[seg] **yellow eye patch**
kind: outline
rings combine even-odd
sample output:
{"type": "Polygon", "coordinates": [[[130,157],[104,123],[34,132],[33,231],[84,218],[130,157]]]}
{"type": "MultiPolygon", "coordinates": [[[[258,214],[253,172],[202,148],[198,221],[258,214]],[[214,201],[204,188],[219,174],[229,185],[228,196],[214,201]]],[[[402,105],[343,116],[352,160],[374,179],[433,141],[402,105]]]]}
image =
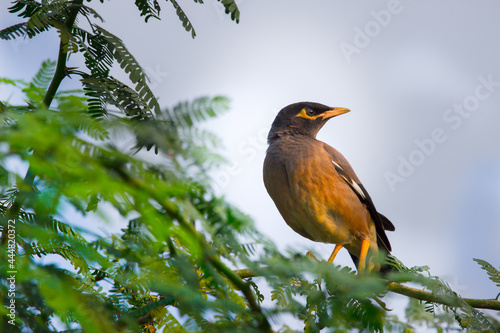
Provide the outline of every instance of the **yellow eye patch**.
{"type": "Polygon", "coordinates": [[[307,114],[307,112],[306,108],[303,108],[297,116],[300,117],[307,119],[313,120],[318,118],[318,117],[322,116],[322,114],[312,115],[312,116],[307,114]]]}

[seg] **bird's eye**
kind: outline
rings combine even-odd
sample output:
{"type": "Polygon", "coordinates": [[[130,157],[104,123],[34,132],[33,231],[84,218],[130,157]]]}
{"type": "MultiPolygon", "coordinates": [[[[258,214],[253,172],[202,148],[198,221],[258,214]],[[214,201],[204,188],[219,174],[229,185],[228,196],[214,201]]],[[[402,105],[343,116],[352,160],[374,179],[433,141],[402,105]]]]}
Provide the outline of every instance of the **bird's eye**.
{"type": "Polygon", "coordinates": [[[306,109],[305,107],[306,113],[308,116],[312,116],[315,115],[315,111],[312,109],[308,107],[306,109]]]}

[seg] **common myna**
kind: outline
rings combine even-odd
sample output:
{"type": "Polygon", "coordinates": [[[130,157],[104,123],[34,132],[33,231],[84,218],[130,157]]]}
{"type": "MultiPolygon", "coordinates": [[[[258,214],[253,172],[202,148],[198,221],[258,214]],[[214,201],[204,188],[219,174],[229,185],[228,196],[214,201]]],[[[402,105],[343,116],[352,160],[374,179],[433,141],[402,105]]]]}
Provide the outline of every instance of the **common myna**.
{"type": "Polygon", "coordinates": [[[388,219],[377,211],[370,197],[347,161],[337,150],[316,138],[317,133],[330,118],[349,112],[347,108],[329,107],[318,103],[308,102],[301,102],[289,105],[281,110],[274,121],[268,136],[268,148],[264,164],[264,182],[267,190],[285,221],[294,231],[313,241],[337,244],[328,262],[332,262],[340,249],[344,247],[348,250],[359,272],[373,268],[380,269],[380,265],[372,263],[371,258],[379,256],[379,251],[391,252],[391,246],[384,230],[394,231],[395,227],[388,219]]]}

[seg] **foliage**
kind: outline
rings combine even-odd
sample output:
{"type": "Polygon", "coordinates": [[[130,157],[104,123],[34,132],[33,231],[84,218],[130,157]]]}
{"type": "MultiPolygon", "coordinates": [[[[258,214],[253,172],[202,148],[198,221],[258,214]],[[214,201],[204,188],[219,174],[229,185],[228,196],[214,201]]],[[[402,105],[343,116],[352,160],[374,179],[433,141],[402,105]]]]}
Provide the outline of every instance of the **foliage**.
{"type": "MultiPolygon", "coordinates": [[[[218,137],[198,125],[228,110],[230,102],[224,96],[201,97],[162,109],[148,86],[148,80],[141,67],[119,38],[96,24],[103,19],[82,1],[51,1],[17,0],[9,10],[28,21],[0,30],[0,38],[7,40],[22,37],[32,38],[49,29],[57,29],[61,42],[60,55],[57,62],[46,60],[30,82],[1,78],[0,83],[19,89],[25,98],[22,105],[0,102],[0,297],[4,306],[0,307],[0,330],[7,332],[33,331],[38,332],[153,332],[161,329],[165,332],[201,331],[206,332],[270,332],[272,326],[282,332],[293,332],[276,319],[285,313],[301,320],[304,332],[386,331],[409,332],[423,325],[442,330],[457,328],[498,331],[499,325],[496,320],[472,307],[438,278],[430,276],[425,268],[407,268],[395,258],[390,262],[395,271],[384,278],[375,273],[359,276],[348,268],[315,261],[298,253],[282,253],[255,229],[250,218],[213,192],[206,172],[224,162],[217,152],[219,145],[218,137]],[[405,321],[389,313],[381,300],[392,284],[412,282],[427,288],[436,300],[422,304],[412,299],[407,308],[405,321]],[[82,90],[60,91],[59,84],[68,74],[81,77],[82,90]],[[86,70],[66,69],[66,59],[74,53],[82,53],[86,70]],[[110,76],[112,65],[120,65],[134,88],[110,76]],[[79,19],[90,23],[88,32],[78,25],[79,19]],[[133,143],[124,147],[122,137],[132,138],[133,143]],[[15,313],[6,305],[15,302],[15,313]],[[260,292],[271,287],[271,293],[260,292]],[[122,227],[113,231],[112,225],[122,227]],[[107,230],[99,233],[96,227],[107,230]]],[[[155,0],[136,0],[135,4],[144,20],[160,19],[161,3],[155,0]]],[[[185,29],[195,37],[194,27],[177,1],[170,1],[185,29]]],[[[476,259],[494,283],[500,283],[499,271],[487,262],[476,259]]],[[[240,13],[235,2],[222,0],[226,13],[238,23],[240,13]]]]}
{"type": "Polygon", "coordinates": [[[482,266],[480,267],[486,271],[488,275],[490,280],[495,283],[497,287],[500,287],[500,271],[498,270],[489,263],[483,260],[479,259],[475,259],[473,260],[482,266]]]}

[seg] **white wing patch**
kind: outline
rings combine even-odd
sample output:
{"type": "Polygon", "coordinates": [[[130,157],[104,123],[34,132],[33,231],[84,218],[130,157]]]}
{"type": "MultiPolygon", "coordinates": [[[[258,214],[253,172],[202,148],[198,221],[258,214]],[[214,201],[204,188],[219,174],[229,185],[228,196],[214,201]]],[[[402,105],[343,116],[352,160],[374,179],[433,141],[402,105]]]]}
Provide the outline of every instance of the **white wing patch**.
{"type": "Polygon", "coordinates": [[[366,199],[366,197],[360,186],[350,178],[344,170],[336,162],[332,160],[332,162],[342,178],[346,181],[357,194],[364,199],[366,199]]]}

